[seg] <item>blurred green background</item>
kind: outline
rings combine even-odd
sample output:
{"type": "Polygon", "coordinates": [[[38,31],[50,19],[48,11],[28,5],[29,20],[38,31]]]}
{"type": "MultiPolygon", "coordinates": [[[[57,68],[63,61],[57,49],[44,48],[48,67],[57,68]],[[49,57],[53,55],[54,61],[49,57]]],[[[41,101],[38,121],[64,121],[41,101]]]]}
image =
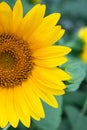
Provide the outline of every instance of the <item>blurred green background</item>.
{"type": "MultiPolygon", "coordinates": [[[[44,103],[43,103],[45,110],[46,114],[46,118],[43,120],[42,120],[39,122],[32,120],[32,123],[30,128],[29,129],[30,130],[87,130],[87,64],[82,61],[79,56],[82,49],[82,41],[79,39],[77,34],[80,28],[86,26],[87,26],[87,0],[40,0],[41,3],[45,3],[47,6],[46,16],[47,15],[51,13],[58,12],[62,13],[61,14],[61,18],[58,24],[61,24],[62,26],[66,31],[66,32],[63,38],[58,42],[55,44],[60,44],[62,45],[69,46],[73,49],[72,53],[68,56],[70,60],[69,62],[62,66],[61,67],[66,71],[72,72],[73,80],[65,84],[67,84],[66,94],[62,97],[57,97],[57,99],[59,103],[59,107],[57,110],[49,107],[49,106],[44,103]],[[65,66],[69,66],[68,68],[65,66]]],[[[30,8],[35,4],[37,4],[33,2],[32,4],[32,0],[22,0],[24,8],[24,12],[25,14],[28,10],[30,8]]],[[[29,130],[26,128],[20,123],[17,129],[18,130],[29,130]]],[[[15,1],[16,0],[0,0],[1,1],[6,1],[12,6],[14,5],[15,1]]],[[[9,126],[8,130],[14,130],[14,128],[10,127],[9,126]]]]}

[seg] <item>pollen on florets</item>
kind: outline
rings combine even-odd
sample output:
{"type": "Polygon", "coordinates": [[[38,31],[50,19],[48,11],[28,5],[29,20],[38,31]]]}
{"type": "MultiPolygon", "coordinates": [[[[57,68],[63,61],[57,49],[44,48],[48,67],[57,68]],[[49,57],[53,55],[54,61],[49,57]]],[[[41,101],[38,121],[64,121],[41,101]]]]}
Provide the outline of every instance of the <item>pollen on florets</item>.
{"type": "Polygon", "coordinates": [[[13,34],[2,33],[4,34],[0,34],[0,87],[12,87],[21,85],[23,81],[27,80],[29,76],[29,74],[30,74],[33,67],[33,61],[31,49],[29,48],[29,44],[23,40],[19,38],[13,34]]]}

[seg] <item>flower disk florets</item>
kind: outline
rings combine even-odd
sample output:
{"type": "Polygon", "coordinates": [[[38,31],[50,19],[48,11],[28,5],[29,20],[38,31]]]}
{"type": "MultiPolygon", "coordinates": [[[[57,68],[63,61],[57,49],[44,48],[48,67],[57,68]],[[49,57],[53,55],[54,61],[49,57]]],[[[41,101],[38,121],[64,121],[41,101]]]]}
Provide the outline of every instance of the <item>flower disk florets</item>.
{"type": "Polygon", "coordinates": [[[4,33],[0,35],[0,87],[12,87],[16,86],[21,85],[23,81],[27,80],[28,76],[29,78],[29,74],[31,71],[33,66],[32,65],[32,58],[30,49],[28,43],[27,43],[24,41],[20,39],[16,36],[14,34],[10,34],[4,33]]]}

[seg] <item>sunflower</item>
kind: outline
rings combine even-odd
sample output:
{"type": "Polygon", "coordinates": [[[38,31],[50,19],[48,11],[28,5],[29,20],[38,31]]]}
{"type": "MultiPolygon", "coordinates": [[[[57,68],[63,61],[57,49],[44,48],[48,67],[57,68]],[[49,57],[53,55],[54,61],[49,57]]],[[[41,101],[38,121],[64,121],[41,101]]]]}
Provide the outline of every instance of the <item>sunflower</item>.
{"type": "Polygon", "coordinates": [[[80,29],[78,33],[78,35],[82,40],[84,43],[82,52],[81,57],[84,62],[87,62],[87,27],[84,27],[80,29]]]}
{"type": "Polygon", "coordinates": [[[12,10],[9,5],[5,2],[1,2],[0,5],[0,125],[3,129],[9,122],[13,127],[17,127],[19,120],[27,127],[29,127],[30,123],[31,117],[35,119],[36,120],[40,120],[40,118],[44,118],[45,116],[43,108],[41,101],[41,99],[50,105],[56,108],[58,107],[58,104],[54,96],[55,95],[59,95],[57,96],[64,94],[64,90],[67,86],[62,82],[70,79],[70,76],[65,72],[56,66],[59,66],[67,61],[67,58],[64,56],[67,54],[71,51],[71,49],[67,47],[53,45],[56,41],[60,39],[64,33],[64,30],[60,28],[62,27],[57,25],[56,24],[60,17],[60,13],[55,13],[48,16],[44,17],[45,11],[45,5],[36,4],[23,18],[23,9],[22,5],[21,0],[17,0],[12,10]]]}

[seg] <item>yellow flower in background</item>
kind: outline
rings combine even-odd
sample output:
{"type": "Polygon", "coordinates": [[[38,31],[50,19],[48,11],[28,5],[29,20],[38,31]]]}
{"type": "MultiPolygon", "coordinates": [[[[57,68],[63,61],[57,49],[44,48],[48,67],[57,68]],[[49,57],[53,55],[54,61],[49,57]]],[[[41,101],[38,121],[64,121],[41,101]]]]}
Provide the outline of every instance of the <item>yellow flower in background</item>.
{"type": "Polygon", "coordinates": [[[83,51],[81,55],[82,60],[85,62],[87,62],[87,27],[84,27],[80,29],[78,33],[78,35],[83,41],[84,42],[83,51]]]}
{"type": "Polygon", "coordinates": [[[29,127],[30,123],[31,117],[37,120],[40,120],[40,118],[44,118],[45,116],[43,108],[41,101],[41,99],[50,105],[56,108],[58,107],[58,104],[54,96],[55,95],[60,95],[64,94],[64,90],[67,86],[62,82],[70,79],[70,76],[65,72],[59,68],[55,67],[67,62],[67,58],[64,56],[67,54],[71,51],[71,49],[67,47],[59,46],[54,46],[53,44],[63,36],[64,32],[64,30],[60,28],[62,27],[56,24],[60,17],[60,13],[55,13],[48,16],[44,17],[45,11],[45,5],[42,5],[38,4],[35,6],[23,17],[23,9],[22,5],[21,0],[17,0],[12,10],[9,5],[5,2],[0,3],[0,127],[5,127],[8,123],[9,122],[13,127],[17,127],[19,120],[26,126],[29,127]]]}

